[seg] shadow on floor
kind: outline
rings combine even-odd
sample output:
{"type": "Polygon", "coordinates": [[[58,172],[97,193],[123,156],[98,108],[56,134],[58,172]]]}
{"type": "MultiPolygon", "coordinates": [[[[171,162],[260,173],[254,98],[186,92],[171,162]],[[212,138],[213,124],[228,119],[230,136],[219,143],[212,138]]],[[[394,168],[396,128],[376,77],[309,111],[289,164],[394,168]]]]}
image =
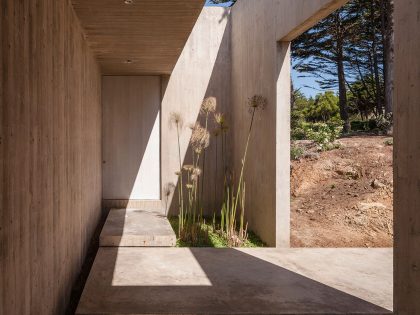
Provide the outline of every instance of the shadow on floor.
{"type": "Polygon", "coordinates": [[[78,314],[244,314],[393,314],[390,311],[364,300],[341,291],[249,254],[233,249],[193,248],[189,249],[123,248],[100,248],[78,309],[78,314]]]}
{"type": "Polygon", "coordinates": [[[73,285],[70,298],[67,307],[65,314],[70,315],[75,314],[76,309],[78,305],[84,289],[87,280],[93,265],[96,256],[99,248],[99,240],[100,234],[105,223],[109,210],[103,210],[99,221],[95,229],[94,234],[90,243],[78,277],[73,285]]]}

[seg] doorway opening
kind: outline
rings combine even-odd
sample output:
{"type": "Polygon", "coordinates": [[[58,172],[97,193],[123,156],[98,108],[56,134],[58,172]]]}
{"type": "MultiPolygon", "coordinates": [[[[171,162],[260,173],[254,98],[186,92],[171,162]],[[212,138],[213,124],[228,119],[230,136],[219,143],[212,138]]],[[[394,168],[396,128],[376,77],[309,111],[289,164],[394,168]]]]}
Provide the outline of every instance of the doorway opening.
{"type": "Polygon", "coordinates": [[[363,1],[353,0],[292,41],[291,148],[291,245],[295,247],[393,247],[393,148],[392,125],[392,70],[393,66],[392,35],[392,9],[390,1],[363,1]]]}

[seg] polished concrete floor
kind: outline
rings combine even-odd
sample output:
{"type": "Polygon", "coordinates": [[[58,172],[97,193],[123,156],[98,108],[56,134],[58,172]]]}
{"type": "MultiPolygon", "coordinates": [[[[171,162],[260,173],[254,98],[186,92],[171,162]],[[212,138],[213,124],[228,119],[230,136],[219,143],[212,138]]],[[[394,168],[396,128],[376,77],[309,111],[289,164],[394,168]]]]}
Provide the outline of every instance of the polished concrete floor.
{"type": "Polygon", "coordinates": [[[392,249],[220,249],[208,248],[121,248],[100,248],[80,301],[77,314],[260,314],[391,314],[392,304],[392,249]]]}
{"type": "Polygon", "coordinates": [[[150,247],[166,247],[175,246],[176,242],[176,236],[166,216],[153,212],[145,210],[127,209],[111,209],[103,229],[100,236],[100,246],[121,246],[150,247]]]}

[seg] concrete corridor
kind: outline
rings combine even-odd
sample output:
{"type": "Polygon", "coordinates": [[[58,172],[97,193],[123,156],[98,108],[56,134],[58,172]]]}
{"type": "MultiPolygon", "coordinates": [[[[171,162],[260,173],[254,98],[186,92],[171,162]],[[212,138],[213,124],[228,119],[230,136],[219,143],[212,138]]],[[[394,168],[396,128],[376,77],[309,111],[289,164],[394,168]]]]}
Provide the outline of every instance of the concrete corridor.
{"type": "Polygon", "coordinates": [[[281,249],[269,248],[247,249],[185,248],[171,248],[176,242],[175,235],[166,218],[147,211],[133,210],[112,210],[101,234],[100,247],[80,301],[76,314],[82,315],[107,314],[279,314],[392,314],[392,249],[281,249]]]}

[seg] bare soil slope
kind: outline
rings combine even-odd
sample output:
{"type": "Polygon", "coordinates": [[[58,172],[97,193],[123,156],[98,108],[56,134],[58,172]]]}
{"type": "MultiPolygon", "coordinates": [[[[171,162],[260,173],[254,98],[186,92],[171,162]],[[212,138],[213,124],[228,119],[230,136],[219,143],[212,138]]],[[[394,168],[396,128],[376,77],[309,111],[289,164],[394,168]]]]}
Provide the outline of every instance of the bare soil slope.
{"type": "Polygon", "coordinates": [[[340,139],[341,148],[326,152],[315,153],[316,149],[309,142],[297,142],[297,145],[305,147],[306,157],[292,162],[291,179],[291,187],[292,201],[291,206],[292,246],[297,247],[391,247],[393,243],[393,233],[392,229],[393,219],[393,201],[392,197],[393,185],[392,156],[392,145],[386,144],[388,137],[370,136],[359,136],[340,139]]]}

